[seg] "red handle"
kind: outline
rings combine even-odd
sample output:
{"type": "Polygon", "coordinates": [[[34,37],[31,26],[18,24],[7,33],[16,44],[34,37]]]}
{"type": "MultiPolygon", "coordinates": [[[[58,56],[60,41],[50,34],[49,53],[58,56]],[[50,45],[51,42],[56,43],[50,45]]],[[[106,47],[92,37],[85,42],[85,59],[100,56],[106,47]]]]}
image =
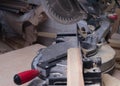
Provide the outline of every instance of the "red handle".
{"type": "Polygon", "coordinates": [[[23,84],[31,80],[39,75],[41,73],[37,70],[29,70],[27,71],[26,71],[19,73],[14,76],[14,82],[19,85],[23,84]]]}
{"type": "Polygon", "coordinates": [[[116,14],[110,14],[109,13],[108,18],[112,20],[117,20],[118,19],[118,15],[116,14]]]}

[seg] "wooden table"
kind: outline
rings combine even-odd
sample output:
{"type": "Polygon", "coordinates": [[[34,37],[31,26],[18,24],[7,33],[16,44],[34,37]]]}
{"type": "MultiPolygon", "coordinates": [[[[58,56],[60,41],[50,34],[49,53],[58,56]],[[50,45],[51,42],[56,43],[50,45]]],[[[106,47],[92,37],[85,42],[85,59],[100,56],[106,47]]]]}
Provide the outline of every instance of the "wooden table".
{"type": "MultiPolygon", "coordinates": [[[[17,73],[27,70],[31,69],[31,63],[33,59],[36,55],[39,49],[44,47],[44,46],[37,44],[35,45],[33,45],[28,47],[13,51],[9,52],[5,54],[0,55],[0,86],[18,86],[14,84],[13,80],[13,76],[17,73]]],[[[27,86],[28,83],[25,84],[21,86],[27,86]]]]}

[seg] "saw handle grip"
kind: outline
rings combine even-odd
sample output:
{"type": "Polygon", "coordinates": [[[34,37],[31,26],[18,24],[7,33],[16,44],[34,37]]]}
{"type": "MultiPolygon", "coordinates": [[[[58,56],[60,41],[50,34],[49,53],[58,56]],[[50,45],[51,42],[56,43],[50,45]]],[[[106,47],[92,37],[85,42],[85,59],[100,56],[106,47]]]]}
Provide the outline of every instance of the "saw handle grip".
{"type": "Polygon", "coordinates": [[[19,73],[14,76],[14,81],[17,85],[21,85],[33,79],[38,76],[39,76],[40,72],[37,70],[33,70],[35,69],[31,70],[30,70],[19,73]]]}
{"type": "Polygon", "coordinates": [[[110,14],[109,13],[108,18],[112,20],[117,20],[118,19],[118,15],[115,13],[114,14],[110,14]]]}

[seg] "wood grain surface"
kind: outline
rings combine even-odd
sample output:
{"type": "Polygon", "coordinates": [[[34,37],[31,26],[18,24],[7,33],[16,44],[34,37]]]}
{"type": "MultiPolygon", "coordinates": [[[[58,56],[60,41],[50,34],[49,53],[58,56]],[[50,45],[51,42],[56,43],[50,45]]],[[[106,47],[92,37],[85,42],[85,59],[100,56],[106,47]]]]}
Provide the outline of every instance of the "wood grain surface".
{"type": "Polygon", "coordinates": [[[82,59],[81,55],[80,50],[79,48],[72,48],[68,50],[67,66],[67,86],[84,86],[83,73],[82,61],[81,57],[82,59]]]}
{"type": "MultiPolygon", "coordinates": [[[[23,71],[31,69],[31,63],[33,59],[37,54],[39,49],[44,47],[44,46],[37,44],[35,45],[33,45],[28,47],[13,51],[9,52],[5,54],[0,55],[0,86],[16,86],[18,85],[14,84],[13,80],[13,76],[18,73],[23,71]]],[[[20,86],[27,86],[28,83],[27,83],[23,85],[20,86]]]]}

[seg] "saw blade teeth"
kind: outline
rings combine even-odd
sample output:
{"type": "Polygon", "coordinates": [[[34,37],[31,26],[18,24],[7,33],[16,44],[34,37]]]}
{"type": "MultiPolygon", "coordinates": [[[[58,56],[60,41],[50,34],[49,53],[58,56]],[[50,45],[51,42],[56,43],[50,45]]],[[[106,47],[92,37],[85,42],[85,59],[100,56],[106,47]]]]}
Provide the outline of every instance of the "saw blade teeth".
{"type": "Polygon", "coordinates": [[[50,5],[48,1],[49,0],[44,0],[46,1],[47,9],[51,9],[50,6],[50,5]]]}
{"type": "Polygon", "coordinates": [[[48,0],[45,0],[45,1],[48,6],[48,0]]]}
{"type": "Polygon", "coordinates": [[[55,13],[56,18],[59,19],[59,15],[58,15],[55,13]]]}
{"type": "Polygon", "coordinates": [[[60,15],[60,21],[62,21],[62,17],[60,15]]]}
{"type": "Polygon", "coordinates": [[[61,20],[60,16],[58,14],[57,18],[60,20],[61,20]]]}
{"type": "Polygon", "coordinates": [[[64,24],[65,22],[65,18],[64,17],[62,21],[63,21],[64,24]]]}
{"type": "Polygon", "coordinates": [[[60,21],[61,20],[61,16],[59,16],[60,21]]]}
{"type": "Polygon", "coordinates": [[[53,13],[51,8],[48,9],[49,13],[53,13]]]}
{"type": "Polygon", "coordinates": [[[57,16],[57,15],[54,11],[53,14],[56,18],[57,16]]]}
{"type": "Polygon", "coordinates": [[[49,9],[49,13],[52,15],[55,15],[55,12],[51,9],[49,9]]]}
{"type": "Polygon", "coordinates": [[[74,19],[70,18],[71,21],[74,19]]]}
{"type": "MultiPolygon", "coordinates": [[[[64,10],[62,9],[61,9],[57,0],[43,0],[45,1],[46,11],[50,17],[54,19],[58,22],[62,23],[63,24],[69,24],[77,22],[79,19],[80,21],[80,17],[78,16],[82,16],[78,14],[78,12],[77,13],[75,9],[73,12],[69,12],[68,14],[70,15],[64,14],[60,14],[62,13],[58,11],[60,10],[64,10]],[[76,17],[73,17],[74,16],[76,17]]],[[[81,10],[77,10],[79,11],[81,10]]]]}
{"type": "Polygon", "coordinates": [[[47,4],[47,6],[50,10],[51,9],[49,4],[47,4]]]}
{"type": "Polygon", "coordinates": [[[75,17],[73,21],[77,21],[77,19],[75,17]]]}
{"type": "Polygon", "coordinates": [[[63,20],[65,21],[66,24],[68,21],[68,19],[63,20]]]}
{"type": "Polygon", "coordinates": [[[61,22],[63,18],[61,16],[60,20],[61,18],[61,22]]]}
{"type": "Polygon", "coordinates": [[[60,19],[60,15],[55,16],[60,19]]]}
{"type": "Polygon", "coordinates": [[[70,18],[68,18],[69,23],[70,22],[70,18]]]}

